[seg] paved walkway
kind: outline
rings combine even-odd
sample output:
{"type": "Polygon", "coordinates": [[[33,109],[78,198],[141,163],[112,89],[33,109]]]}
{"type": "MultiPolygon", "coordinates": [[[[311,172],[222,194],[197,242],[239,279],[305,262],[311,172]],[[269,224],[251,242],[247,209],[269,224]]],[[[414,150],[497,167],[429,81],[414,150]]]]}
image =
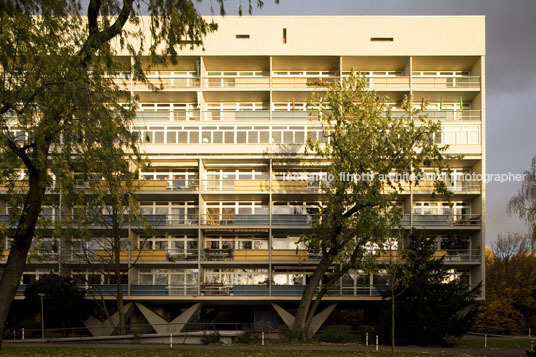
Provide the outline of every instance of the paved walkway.
{"type": "MultiPolygon", "coordinates": [[[[250,350],[254,351],[269,350],[273,351],[284,350],[300,350],[304,351],[313,350],[338,351],[375,351],[375,346],[369,347],[350,345],[338,345],[334,346],[322,345],[268,345],[264,346],[256,345],[212,345],[208,346],[204,345],[184,345],[173,345],[173,349],[182,350],[188,349],[193,350],[250,350]]],[[[521,349],[489,348],[453,348],[431,347],[401,346],[396,348],[397,352],[415,353],[419,352],[440,353],[462,355],[503,356],[526,356],[525,351],[521,349]]],[[[8,346],[29,347],[52,347],[85,348],[146,349],[169,349],[169,345],[157,344],[144,344],[106,343],[102,344],[94,343],[28,343],[4,341],[4,345],[8,346]]],[[[390,346],[380,346],[379,351],[390,351],[390,346]]]]}

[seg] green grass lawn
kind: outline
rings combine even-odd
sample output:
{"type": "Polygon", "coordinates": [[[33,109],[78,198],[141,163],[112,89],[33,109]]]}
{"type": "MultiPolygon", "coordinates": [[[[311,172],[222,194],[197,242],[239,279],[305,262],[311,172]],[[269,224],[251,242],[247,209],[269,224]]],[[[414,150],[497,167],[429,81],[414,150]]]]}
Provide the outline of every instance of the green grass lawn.
{"type": "MultiPolygon", "coordinates": [[[[50,357],[55,356],[94,357],[110,357],[114,356],[145,357],[160,356],[165,357],[169,356],[178,357],[272,357],[307,357],[311,356],[326,357],[331,356],[344,357],[357,356],[362,357],[366,356],[383,357],[391,356],[388,352],[362,352],[340,351],[286,351],[276,350],[272,351],[252,350],[186,350],[146,349],[111,349],[83,348],[79,349],[71,348],[23,347],[3,347],[0,353],[0,356],[50,357]]],[[[397,353],[397,356],[403,357],[420,356],[430,357],[441,356],[456,356],[451,354],[442,354],[424,353],[420,354],[412,353],[397,353]]]]}
{"type": "MultiPolygon", "coordinates": [[[[512,336],[508,337],[488,337],[487,342],[487,348],[517,348],[530,349],[530,339],[527,337],[517,337],[512,336]]],[[[484,348],[484,336],[466,336],[460,339],[452,340],[452,342],[455,347],[466,348],[484,348]]],[[[536,338],[534,342],[536,348],[536,338]]]]}

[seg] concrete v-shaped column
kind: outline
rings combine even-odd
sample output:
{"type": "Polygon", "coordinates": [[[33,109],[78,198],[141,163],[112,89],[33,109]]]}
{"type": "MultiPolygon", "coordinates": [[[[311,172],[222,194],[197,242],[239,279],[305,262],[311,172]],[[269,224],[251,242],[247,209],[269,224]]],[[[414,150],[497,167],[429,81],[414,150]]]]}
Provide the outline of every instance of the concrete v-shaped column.
{"type": "MultiPolygon", "coordinates": [[[[314,316],[311,322],[310,328],[311,336],[314,336],[318,330],[326,320],[333,311],[337,305],[337,303],[334,303],[314,316]]],[[[295,316],[291,314],[275,303],[272,303],[272,305],[287,327],[291,329],[293,325],[295,320],[295,316]]]]}
{"type": "MultiPolygon", "coordinates": [[[[90,315],[86,321],[83,323],[93,336],[111,336],[115,328],[119,322],[119,314],[120,313],[116,312],[108,319],[103,322],[94,317],[90,315]],[[110,320],[115,327],[113,329],[110,324],[110,320]]],[[[127,320],[132,314],[134,305],[133,303],[129,303],[124,306],[125,320],[127,320]]]]}
{"type": "Polygon", "coordinates": [[[151,325],[156,332],[161,334],[168,333],[178,333],[182,331],[184,327],[190,320],[193,316],[200,308],[203,305],[200,303],[196,303],[192,306],[187,309],[182,313],[170,322],[168,322],[159,315],[147,307],[140,303],[134,303],[141,313],[145,318],[151,325]]]}

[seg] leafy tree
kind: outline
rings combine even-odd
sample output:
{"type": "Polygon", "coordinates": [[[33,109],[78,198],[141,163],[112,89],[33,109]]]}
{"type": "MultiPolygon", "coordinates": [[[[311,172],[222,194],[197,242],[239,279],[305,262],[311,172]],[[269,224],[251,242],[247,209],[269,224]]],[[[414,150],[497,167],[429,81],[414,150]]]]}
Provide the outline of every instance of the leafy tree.
{"type": "MultiPolygon", "coordinates": [[[[129,242],[129,237],[124,238],[121,230],[126,230],[129,226],[144,227],[147,233],[151,232],[151,228],[140,212],[135,194],[137,187],[137,182],[133,168],[141,166],[144,161],[131,162],[121,147],[114,142],[114,135],[107,133],[101,139],[101,147],[95,148],[87,148],[87,152],[94,151],[95,160],[87,170],[83,170],[83,180],[89,189],[74,191],[64,199],[64,205],[73,208],[75,213],[74,218],[67,226],[65,230],[59,227],[61,237],[72,249],[74,254],[84,261],[91,275],[96,275],[100,278],[102,274],[109,272],[112,266],[116,288],[116,300],[119,316],[118,327],[118,334],[125,334],[125,320],[123,304],[123,278],[129,279],[121,267],[121,256],[129,242]],[[95,236],[91,229],[96,224],[106,229],[107,234],[103,237],[95,236]],[[126,159],[117,161],[114,157],[123,155],[126,159]],[[95,254],[95,247],[98,247],[99,254],[95,254]],[[115,167],[110,163],[116,163],[115,167]]],[[[100,294],[103,310],[112,324],[100,285],[92,286],[92,290],[100,294]]],[[[138,250],[128,266],[127,271],[136,265],[141,251],[138,250]]]]}
{"type": "MultiPolygon", "coordinates": [[[[66,193],[73,185],[73,172],[81,172],[95,160],[94,152],[85,152],[88,147],[100,147],[100,139],[107,133],[115,137],[115,141],[124,152],[136,153],[136,143],[128,132],[134,115],[135,101],[128,91],[122,91],[121,79],[113,74],[127,72],[131,78],[146,82],[143,70],[142,57],[147,65],[175,62],[179,49],[186,45],[190,47],[201,46],[205,35],[217,28],[199,16],[192,0],[150,0],[146,2],[138,0],[92,0],[85,2],[78,0],[33,1],[29,0],[7,0],[0,3],[0,75],[2,79],[0,87],[0,183],[9,186],[14,194],[8,201],[11,215],[17,227],[12,231],[2,233],[13,237],[13,244],[0,281],[0,344],[8,313],[19,283],[36,228],[46,191],[57,184],[66,193]],[[114,56],[120,52],[129,54],[133,60],[127,62],[119,60],[114,56]],[[141,13],[149,14],[150,18],[141,26],[141,13]],[[82,8],[85,4],[87,16],[82,16],[82,8]]],[[[224,0],[216,0],[223,14],[224,0]]]]}
{"type": "MultiPolygon", "coordinates": [[[[406,249],[401,249],[400,244],[404,241],[400,236],[395,245],[394,239],[388,239],[388,263],[385,269],[389,288],[388,292],[384,292],[384,299],[389,299],[390,303],[391,331],[390,329],[391,343],[391,355],[395,356],[396,334],[396,302],[399,296],[404,292],[408,285],[408,282],[413,272],[413,265],[411,260],[406,261],[411,253],[411,252],[406,249]]],[[[398,235],[402,235],[400,230],[398,235]]]]}
{"type": "Polygon", "coordinates": [[[536,175],[536,157],[534,157],[531,164],[531,168],[523,173],[524,177],[521,189],[509,201],[507,209],[509,214],[514,214],[518,215],[520,219],[525,220],[529,227],[530,246],[531,252],[536,252],[536,175]]]}
{"type": "Polygon", "coordinates": [[[433,164],[440,169],[444,151],[434,143],[433,137],[440,129],[440,124],[422,119],[418,111],[413,110],[409,99],[404,100],[404,104],[408,111],[407,116],[392,116],[383,98],[374,91],[367,89],[365,81],[354,73],[340,83],[335,82],[325,96],[319,99],[318,116],[327,140],[326,144],[308,140],[307,148],[329,162],[327,169],[328,182],[324,185],[325,201],[320,210],[320,216],[311,233],[302,237],[301,241],[312,251],[322,257],[306,285],[297,312],[292,330],[297,338],[306,339],[310,338],[309,326],[323,296],[332,285],[350,269],[367,266],[373,261],[370,248],[375,245],[381,246],[390,235],[391,227],[397,227],[401,217],[401,211],[396,205],[397,192],[403,189],[402,182],[391,179],[390,174],[417,174],[422,172],[421,167],[433,164]],[[325,274],[329,275],[326,282],[319,288],[325,274]]]}
{"type": "Polygon", "coordinates": [[[521,331],[528,328],[536,328],[536,278],[536,255],[528,253],[529,239],[515,236],[499,237],[494,245],[494,252],[486,253],[486,301],[479,309],[477,320],[477,325],[483,328],[502,330],[503,329],[511,329],[517,331],[521,331]]]}
{"type": "Polygon", "coordinates": [[[25,297],[25,304],[30,311],[41,313],[41,307],[39,293],[44,293],[44,302],[45,328],[65,328],[82,326],[87,317],[88,311],[88,306],[87,302],[84,298],[85,290],[79,289],[76,283],[70,278],[53,274],[49,274],[29,284],[26,288],[24,293],[25,297]]]}
{"type": "MultiPolygon", "coordinates": [[[[394,287],[397,297],[397,308],[395,312],[396,323],[405,328],[395,330],[397,344],[415,344],[419,345],[442,344],[448,336],[459,337],[463,336],[469,328],[476,313],[476,303],[474,299],[479,293],[480,286],[471,289],[459,279],[449,280],[448,268],[443,264],[443,258],[434,257],[435,250],[433,241],[420,235],[413,234],[404,254],[404,264],[407,270],[411,272],[405,284],[394,287]]],[[[391,311],[390,304],[385,304],[386,309],[380,327],[386,335],[391,335],[388,315],[391,311]]],[[[383,297],[388,297],[392,294],[388,290],[383,297]]]]}

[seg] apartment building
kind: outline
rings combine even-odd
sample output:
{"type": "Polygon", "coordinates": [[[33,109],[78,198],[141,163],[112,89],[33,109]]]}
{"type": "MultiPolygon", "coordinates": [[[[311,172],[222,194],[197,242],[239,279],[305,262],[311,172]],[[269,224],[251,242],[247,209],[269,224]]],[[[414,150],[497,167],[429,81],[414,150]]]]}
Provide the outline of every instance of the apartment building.
{"type": "MultiPolygon", "coordinates": [[[[367,87],[387,96],[394,115],[400,113],[402,98],[412,95],[417,107],[428,100],[427,117],[442,124],[442,130],[435,142],[450,145],[448,152],[464,156],[449,163],[456,175],[485,174],[485,20],[479,16],[371,16],[237,17],[214,18],[220,29],[206,38],[204,49],[183,50],[176,65],[152,69],[146,73],[151,83],[164,86],[158,93],[126,76],[116,82],[139,96],[140,104],[134,130],[138,130],[151,166],[139,169],[139,199],[142,212],[158,233],[147,237],[139,227],[124,227],[125,249],[120,258],[127,278],[124,282],[125,298],[132,323],[152,323],[156,331],[169,320],[186,322],[205,309],[214,320],[232,322],[261,322],[277,312],[294,309],[319,258],[298,244],[299,237],[310,230],[322,196],[319,181],[288,181],[286,175],[321,177],[326,163],[303,150],[308,136],[323,141],[319,123],[306,106],[313,92],[325,92],[331,82],[341,80],[355,69],[365,75],[367,87]],[[229,317],[220,316],[223,311],[242,311],[229,317]]],[[[415,228],[436,241],[437,255],[443,255],[453,277],[461,277],[472,287],[484,280],[485,183],[457,180],[449,188],[454,194],[450,204],[444,197],[432,195],[432,184],[415,186],[400,194],[399,203],[404,212],[403,229],[415,228]],[[447,238],[454,232],[459,239],[454,246],[447,238]]],[[[91,290],[97,285],[108,299],[113,301],[113,271],[96,274],[76,256],[82,250],[99,257],[107,248],[95,241],[57,250],[57,242],[44,236],[31,258],[20,289],[49,271],[69,275],[91,290]]],[[[381,271],[374,275],[353,270],[329,291],[324,300],[332,308],[380,300],[379,292],[387,282],[381,271]]],[[[61,220],[59,209],[49,207],[42,214],[61,220]]],[[[106,235],[102,227],[94,227],[96,237],[106,235]]],[[[8,241],[2,259],[7,259],[8,241]]]]}

